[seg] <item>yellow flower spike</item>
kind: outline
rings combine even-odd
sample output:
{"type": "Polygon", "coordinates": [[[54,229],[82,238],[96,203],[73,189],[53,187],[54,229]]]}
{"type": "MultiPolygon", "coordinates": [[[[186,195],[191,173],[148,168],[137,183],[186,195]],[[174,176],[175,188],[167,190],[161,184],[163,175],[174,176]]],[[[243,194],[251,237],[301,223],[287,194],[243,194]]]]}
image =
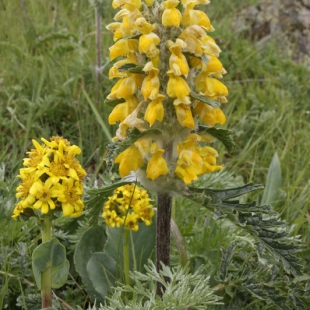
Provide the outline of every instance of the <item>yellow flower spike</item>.
{"type": "Polygon", "coordinates": [[[149,103],[145,112],[144,118],[152,127],[156,120],[157,120],[160,122],[162,122],[164,117],[164,108],[162,102],[165,98],[165,96],[161,94],[159,94],[154,100],[149,103]]]}
{"type": "Polygon", "coordinates": [[[138,148],[134,145],[133,145],[117,156],[115,163],[119,163],[119,172],[121,177],[123,177],[129,175],[131,171],[135,171],[143,166],[144,162],[143,158],[138,148]]]}
{"type": "Polygon", "coordinates": [[[210,127],[212,127],[218,124],[222,125],[226,122],[226,118],[224,113],[223,112],[220,108],[215,108],[202,102],[198,102],[195,106],[193,112],[194,115],[198,115],[203,122],[210,127]]]}
{"type": "Polygon", "coordinates": [[[189,95],[190,91],[190,89],[187,83],[182,77],[178,76],[175,75],[172,70],[170,70],[166,73],[169,75],[169,80],[167,86],[167,95],[172,98],[184,98],[189,95]]]}
{"type": "Polygon", "coordinates": [[[135,96],[131,96],[127,98],[126,97],[126,102],[116,105],[113,110],[110,114],[108,120],[109,124],[114,124],[118,121],[124,121],[126,117],[132,113],[134,111],[138,104],[138,101],[136,97],[135,96]]]}
{"type": "Polygon", "coordinates": [[[175,108],[178,121],[179,122],[181,126],[191,128],[189,129],[193,130],[195,126],[195,123],[192,114],[191,109],[188,105],[180,104],[179,105],[175,105],[175,108]]]}
{"type": "Polygon", "coordinates": [[[144,17],[141,17],[137,19],[134,24],[135,28],[143,34],[148,34],[152,32],[154,28],[154,26],[152,24],[148,23],[144,17]]]}
{"type": "Polygon", "coordinates": [[[145,100],[149,99],[154,100],[158,96],[160,84],[159,85],[159,80],[158,76],[159,70],[155,68],[152,62],[149,62],[144,66],[143,71],[149,74],[144,78],[141,89],[141,92],[145,100]]]}
{"type": "Polygon", "coordinates": [[[154,57],[157,50],[156,46],[160,43],[160,39],[159,36],[152,32],[150,33],[141,35],[141,36],[139,39],[139,53],[144,54],[146,54],[149,58],[149,55],[154,57]]]}
{"type": "Polygon", "coordinates": [[[182,19],[182,15],[180,11],[176,8],[180,2],[177,0],[166,0],[168,1],[164,1],[163,4],[165,7],[165,9],[162,15],[162,22],[163,26],[168,27],[173,27],[171,26],[178,27],[179,27],[180,24],[182,19]]]}
{"type": "Polygon", "coordinates": [[[159,176],[168,174],[169,170],[167,164],[165,160],[162,156],[165,151],[162,149],[158,148],[158,146],[156,142],[154,142],[151,147],[150,152],[152,154],[153,154],[149,161],[148,162],[146,173],[147,173],[147,178],[154,180],[159,177],[159,176]]]}
{"type": "Polygon", "coordinates": [[[110,60],[114,60],[116,58],[120,56],[126,56],[133,52],[137,52],[138,50],[138,44],[139,44],[138,40],[134,39],[120,39],[109,49],[110,51],[110,60]]]}

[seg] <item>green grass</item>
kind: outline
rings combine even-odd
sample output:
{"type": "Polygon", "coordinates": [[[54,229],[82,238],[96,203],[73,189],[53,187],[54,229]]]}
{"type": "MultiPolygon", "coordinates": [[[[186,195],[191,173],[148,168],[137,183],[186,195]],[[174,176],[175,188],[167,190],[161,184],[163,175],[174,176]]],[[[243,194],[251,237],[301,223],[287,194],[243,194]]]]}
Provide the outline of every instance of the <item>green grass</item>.
{"type": "MultiPolygon", "coordinates": [[[[103,105],[103,101],[113,83],[107,79],[108,63],[103,72],[102,83],[98,85],[95,72],[96,58],[94,11],[88,0],[68,1],[2,0],[0,4],[0,204],[0,309],[22,309],[16,306],[16,298],[21,295],[19,303],[23,304],[26,298],[37,291],[24,280],[33,283],[30,266],[31,253],[39,239],[39,232],[33,221],[28,225],[11,220],[10,215],[15,202],[15,191],[18,181],[16,177],[26,151],[31,148],[31,139],[61,135],[82,148],[81,162],[88,173],[104,173],[104,166],[100,167],[109,135],[113,135],[116,127],[107,127],[107,117],[111,109],[103,105]],[[21,269],[20,260],[26,268],[21,269]]],[[[230,90],[229,101],[224,108],[227,118],[226,128],[233,130],[236,147],[230,154],[219,145],[220,155],[219,162],[223,162],[228,173],[230,186],[251,182],[265,184],[269,165],[275,153],[279,155],[282,171],[282,201],[274,206],[291,227],[292,236],[300,235],[307,248],[310,244],[309,217],[310,198],[309,163],[310,133],[309,86],[309,71],[305,66],[296,64],[279,50],[276,43],[272,42],[263,49],[258,50],[253,42],[234,34],[231,23],[239,7],[251,1],[213,1],[207,9],[216,31],[211,35],[217,40],[223,52],[220,58],[228,72],[223,81],[230,90]]],[[[211,245],[218,248],[210,256],[210,265],[213,269],[220,254],[220,246],[229,244],[229,239],[221,239],[221,235],[213,232],[218,226],[213,222],[208,230],[200,231],[197,227],[197,238],[190,241],[190,251],[196,255],[203,253],[201,238],[207,240],[214,233],[211,245]]],[[[108,62],[108,48],[112,43],[112,36],[102,26],[102,63],[108,62]]],[[[104,12],[103,26],[112,20],[112,10],[108,9],[104,12]]],[[[70,288],[74,296],[81,292],[71,279],[70,288]]],[[[182,214],[188,213],[185,202],[179,207],[182,214]]],[[[309,250],[302,253],[309,264],[310,256],[309,250]]],[[[60,292],[61,298],[68,298],[69,291],[60,292]]],[[[81,306],[84,300],[81,296],[77,301],[81,306]]]]}

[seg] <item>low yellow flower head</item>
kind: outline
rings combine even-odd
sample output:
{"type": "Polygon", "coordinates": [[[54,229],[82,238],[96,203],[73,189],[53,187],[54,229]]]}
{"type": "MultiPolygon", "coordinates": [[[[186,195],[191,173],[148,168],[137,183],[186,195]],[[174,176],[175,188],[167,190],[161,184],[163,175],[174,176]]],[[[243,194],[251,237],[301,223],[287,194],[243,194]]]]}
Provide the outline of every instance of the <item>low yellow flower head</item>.
{"type": "Polygon", "coordinates": [[[56,211],[61,210],[64,216],[68,216],[75,217],[81,215],[84,207],[82,199],[83,189],[82,181],[86,175],[85,171],[81,166],[75,156],[81,152],[79,147],[72,145],[65,139],[61,137],[52,137],[49,141],[43,138],[41,140],[45,143],[41,145],[37,141],[33,140],[34,149],[28,152],[29,158],[24,159],[23,163],[25,167],[20,169],[19,177],[21,182],[17,189],[16,197],[20,199],[13,212],[13,218],[15,219],[22,214],[37,210],[43,215],[56,211]]]}
{"type": "MultiPolygon", "coordinates": [[[[210,136],[219,137],[209,128],[225,124],[226,118],[220,104],[227,103],[228,89],[220,80],[226,71],[218,58],[221,50],[209,33],[214,29],[204,7],[209,4],[210,0],[113,0],[113,7],[118,9],[114,19],[117,21],[107,26],[116,41],[110,49],[110,60],[119,57],[108,74],[110,79],[117,79],[107,99],[116,103],[109,117],[109,124],[120,122],[113,141],[116,145],[110,148],[107,158],[109,163],[117,163],[121,178],[133,173],[143,185],[157,192],[164,191],[179,192],[201,175],[221,169],[221,165],[216,165],[217,153],[207,152],[212,142],[210,136]]],[[[136,229],[134,216],[130,216],[130,225],[136,229]]],[[[117,226],[114,212],[108,214],[117,226]]],[[[42,161],[39,154],[38,161],[42,161]]]]}
{"type": "Polygon", "coordinates": [[[136,231],[139,229],[139,223],[144,222],[147,226],[151,225],[154,212],[153,207],[151,203],[151,199],[145,189],[142,188],[133,183],[116,188],[113,193],[104,204],[103,217],[107,225],[112,228],[117,227],[124,225],[124,228],[129,230],[136,231]]]}

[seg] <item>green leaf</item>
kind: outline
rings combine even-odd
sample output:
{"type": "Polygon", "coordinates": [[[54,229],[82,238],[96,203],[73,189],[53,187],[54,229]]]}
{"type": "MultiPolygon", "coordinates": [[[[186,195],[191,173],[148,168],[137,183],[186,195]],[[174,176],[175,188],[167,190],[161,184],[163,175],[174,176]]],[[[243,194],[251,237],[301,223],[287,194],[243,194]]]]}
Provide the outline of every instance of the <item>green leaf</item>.
{"type": "Polygon", "coordinates": [[[75,249],[74,256],[74,262],[76,269],[80,275],[85,286],[86,290],[90,297],[93,301],[97,299],[99,303],[104,301],[95,289],[87,271],[87,263],[91,258],[93,253],[97,252],[102,251],[106,242],[106,238],[105,229],[100,226],[95,226],[88,229],[77,244],[75,249]]]}
{"type": "Polygon", "coordinates": [[[192,99],[195,99],[210,105],[214,107],[215,108],[219,108],[221,105],[221,103],[217,102],[206,97],[202,95],[200,95],[192,91],[193,92],[189,92],[191,93],[189,94],[192,99]]]}
{"type": "Polygon", "coordinates": [[[264,193],[262,199],[261,203],[264,204],[269,204],[274,205],[279,199],[280,193],[280,189],[282,185],[282,179],[281,166],[279,158],[277,154],[274,154],[274,155],[268,170],[266,185],[264,193]]]}
{"type": "Polygon", "coordinates": [[[91,282],[98,295],[100,295],[103,300],[109,291],[111,287],[115,285],[115,281],[119,276],[119,270],[117,267],[115,260],[108,255],[102,252],[93,253],[90,259],[87,264],[86,268],[91,282]]]}
{"type": "Polygon", "coordinates": [[[126,102],[125,101],[125,99],[122,98],[120,99],[111,100],[107,99],[104,100],[104,104],[108,105],[106,106],[114,107],[119,104],[122,103],[126,102]]]}
{"type": "Polygon", "coordinates": [[[130,63],[126,64],[118,68],[119,71],[124,71],[132,73],[144,73],[143,68],[143,66],[138,66],[134,64],[130,63]]]}
{"type": "Polygon", "coordinates": [[[36,283],[39,289],[41,289],[41,277],[43,272],[50,268],[51,268],[52,288],[59,288],[64,285],[67,279],[69,271],[69,262],[66,258],[66,251],[64,246],[54,237],[51,241],[40,244],[33,252],[32,257],[32,263],[33,271],[36,283]]]}
{"type": "Polygon", "coordinates": [[[198,126],[198,130],[199,134],[201,132],[206,133],[217,139],[226,147],[229,152],[232,151],[235,146],[235,144],[232,137],[233,132],[225,129],[214,128],[216,127],[209,128],[205,126],[200,125],[198,126]]]}

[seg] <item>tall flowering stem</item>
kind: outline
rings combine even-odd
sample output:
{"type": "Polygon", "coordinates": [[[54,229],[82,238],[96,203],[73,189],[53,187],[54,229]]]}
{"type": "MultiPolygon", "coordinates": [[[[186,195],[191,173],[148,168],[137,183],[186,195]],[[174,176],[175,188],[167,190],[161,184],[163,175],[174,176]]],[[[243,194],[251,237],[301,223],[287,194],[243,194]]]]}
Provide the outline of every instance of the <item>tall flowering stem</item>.
{"type": "Polygon", "coordinates": [[[221,103],[227,103],[228,89],[219,80],[226,72],[218,58],[221,50],[208,33],[214,30],[207,15],[201,8],[209,3],[209,0],[168,0],[164,1],[144,0],[113,0],[112,7],[118,10],[114,18],[115,22],[108,25],[107,29],[112,31],[115,44],[110,47],[110,60],[117,60],[109,71],[109,79],[117,79],[105,102],[114,108],[108,118],[110,124],[120,123],[107,157],[109,165],[118,164],[121,177],[134,173],[134,177],[147,188],[157,193],[157,232],[158,236],[157,251],[157,269],[161,266],[160,262],[169,266],[171,202],[174,195],[187,195],[189,184],[198,179],[199,176],[219,170],[223,167],[216,164],[217,151],[209,145],[212,141],[212,126],[225,124],[226,118],[220,107],[221,103]]]}
{"type": "MultiPolygon", "coordinates": [[[[52,306],[52,289],[51,266],[49,266],[46,270],[42,272],[41,283],[41,304],[43,309],[47,308],[52,306]]],[[[49,215],[45,216],[42,222],[42,243],[49,242],[51,239],[52,221],[51,217],[49,215]]]]}

